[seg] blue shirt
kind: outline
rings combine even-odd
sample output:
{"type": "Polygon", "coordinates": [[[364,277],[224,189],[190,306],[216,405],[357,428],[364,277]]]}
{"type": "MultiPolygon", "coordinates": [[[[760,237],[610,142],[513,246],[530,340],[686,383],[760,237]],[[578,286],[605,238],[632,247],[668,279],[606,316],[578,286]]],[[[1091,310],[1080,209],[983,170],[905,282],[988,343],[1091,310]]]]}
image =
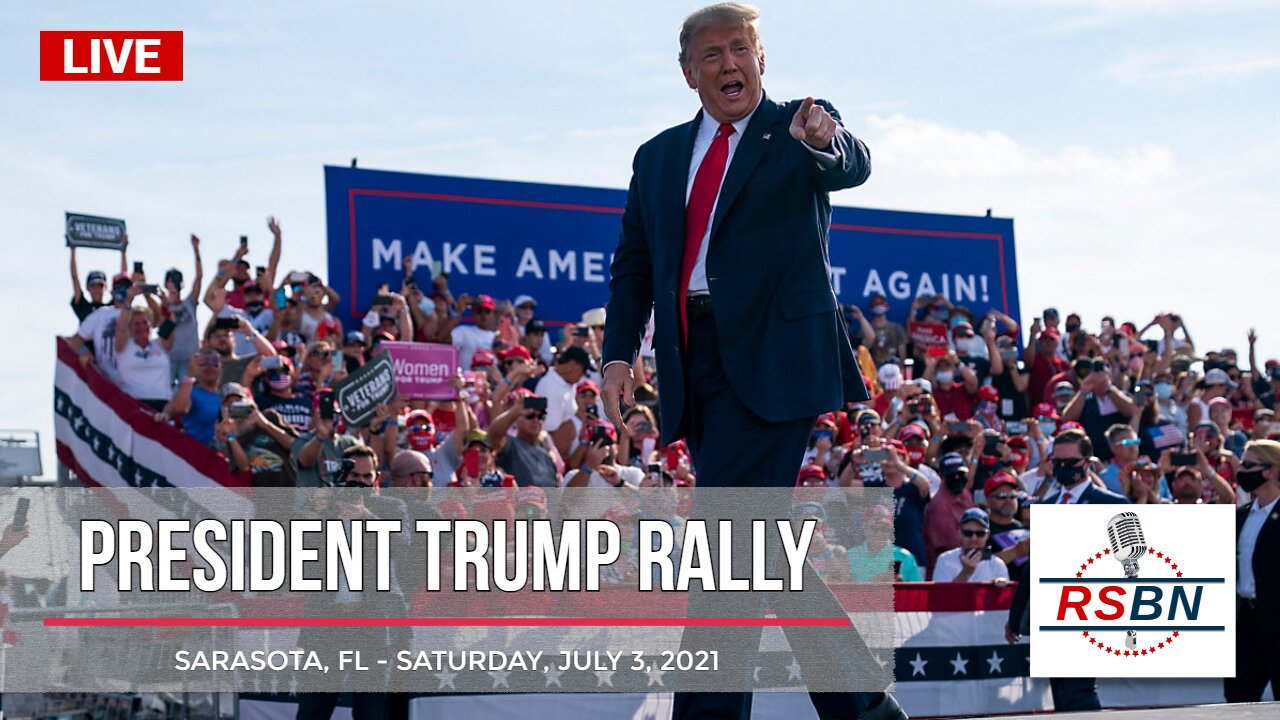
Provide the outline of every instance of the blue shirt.
{"type": "Polygon", "coordinates": [[[191,393],[191,406],[189,411],[183,418],[183,427],[187,434],[206,445],[211,445],[214,438],[214,428],[219,416],[221,405],[221,398],[219,393],[207,391],[195,385],[191,393]]]}
{"type": "Polygon", "coordinates": [[[894,490],[895,512],[894,522],[895,536],[895,544],[919,559],[925,557],[925,541],[923,532],[924,512],[929,499],[921,496],[914,484],[907,482],[894,490]]]}
{"type": "Polygon", "coordinates": [[[1098,474],[1099,478],[1103,481],[1107,489],[1118,494],[1124,494],[1122,488],[1120,478],[1121,468],[1114,462],[1109,462],[1098,474]]]}

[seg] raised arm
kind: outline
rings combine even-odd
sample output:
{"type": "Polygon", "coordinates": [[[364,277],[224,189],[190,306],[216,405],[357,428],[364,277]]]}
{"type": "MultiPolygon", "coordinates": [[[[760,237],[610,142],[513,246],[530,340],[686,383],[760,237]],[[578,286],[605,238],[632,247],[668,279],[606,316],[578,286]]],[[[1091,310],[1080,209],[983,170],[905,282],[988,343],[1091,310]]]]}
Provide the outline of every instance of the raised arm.
{"type": "Polygon", "coordinates": [[[78,303],[82,301],[84,296],[82,286],[80,282],[77,266],[77,261],[76,246],[70,247],[70,272],[73,289],[73,300],[78,303]]]}
{"type": "Polygon", "coordinates": [[[811,153],[834,153],[834,161],[815,156],[813,175],[818,189],[827,192],[858,186],[866,181],[871,171],[870,155],[866,145],[856,138],[843,125],[839,114],[829,102],[809,97],[800,102],[792,118],[789,130],[792,137],[803,143],[811,153]]]}
{"type": "Polygon", "coordinates": [[[203,269],[198,237],[194,234],[191,234],[191,241],[194,257],[194,273],[189,298],[194,305],[200,296],[200,292],[203,282],[203,269]]]}
{"type": "Polygon", "coordinates": [[[273,216],[267,217],[267,226],[273,237],[272,248],[269,257],[267,267],[267,279],[266,288],[272,287],[276,276],[282,245],[282,236],[279,224],[273,216]]]}

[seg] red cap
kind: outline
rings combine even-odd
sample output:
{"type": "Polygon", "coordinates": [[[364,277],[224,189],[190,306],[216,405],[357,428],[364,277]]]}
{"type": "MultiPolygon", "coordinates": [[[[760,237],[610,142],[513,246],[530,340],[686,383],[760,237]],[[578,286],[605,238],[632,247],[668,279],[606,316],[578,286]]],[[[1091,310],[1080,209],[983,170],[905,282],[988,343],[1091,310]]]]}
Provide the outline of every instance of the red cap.
{"type": "Polygon", "coordinates": [[[910,438],[918,438],[928,440],[928,434],[924,428],[917,424],[913,423],[908,423],[902,427],[898,434],[898,440],[903,441],[910,438]]]}
{"type": "Polygon", "coordinates": [[[1025,435],[1015,435],[1009,437],[1006,442],[1011,448],[1016,447],[1022,448],[1024,450],[1029,448],[1029,442],[1025,435]]]}
{"type": "Polygon", "coordinates": [[[977,394],[978,400],[982,401],[999,402],[999,391],[992,385],[986,385],[979,388],[977,394]]]}
{"type": "Polygon", "coordinates": [[[1035,406],[1033,414],[1036,418],[1043,417],[1048,417],[1055,420],[1059,419],[1059,416],[1054,405],[1049,403],[1040,403],[1035,406]]]}
{"type": "Polygon", "coordinates": [[[493,366],[496,362],[496,358],[493,352],[488,349],[482,348],[476,350],[473,355],[471,362],[471,367],[493,366]]]}
{"type": "Polygon", "coordinates": [[[826,480],[826,472],[824,468],[815,464],[809,464],[802,467],[799,473],[798,482],[802,484],[805,480],[812,479],[817,479],[826,480]]]}
{"type": "Polygon", "coordinates": [[[451,409],[446,409],[442,407],[434,410],[431,414],[435,426],[439,431],[446,432],[452,431],[456,426],[456,413],[451,409]]]}
{"type": "Polygon", "coordinates": [[[1018,486],[1018,481],[1014,476],[1008,473],[999,472],[988,478],[984,486],[984,495],[990,495],[998,488],[1005,485],[1009,485],[1018,486]]]}
{"type": "Polygon", "coordinates": [[[815,427],[820,425],[835,430],[837,427],[836,419],[834,413],[829,412],[819,415],[814,423],[815,427]]]}
{"type": "Polygon", "coordinates": [[[516,345],[506,350],[498,353],[499,358],[504,362],[513,358],[520,358],[527,361],[532,360],[532,356],[528,349],[521,345],[516,345]]]}
{"type": "Polygon", "coordinates": [[[589,390],[599,395],[600,393],[598,385],[593,380],[585,379],[578,383],[575,390],[578,393],[589,390]]]}
{"type": "Polygon", "coordinates": [[[605,421],[599,421],[596,426],[604,429],[604,431],[611,440],[616,443],[618,440],[618,436],[616,428],[611,422],[605,421]]]}
{"type": "Polygon", "coordinates": [[[902,441],[896,438],[890,438],[885,441],[886,444],[903,454],[905,454],[906,450],[905,446],[902,441]]]}
{"type": "Polygon", "coordinates": [[[1055,341],[1060,340],[1060,335],[1058,331],[1054,328],[1046,328],[1041,334],[1040,339],[1049,338],[1055,341]]]}
{"type": "Polygon", "coordinates": [[[1068,430],[1083,430],[1082,424],[1073,421],[1069,421],[1061,424],[1058,428],[1058,434],[1068,430]]]}
{"type": "Polygon", "coordinates": [[[491,310],[495,309],[496,305],[494,298],[488,295],[482,295],[477,296],[473,301],[472,306],[473,309],[480,308],[486,308],[491,310]]]}

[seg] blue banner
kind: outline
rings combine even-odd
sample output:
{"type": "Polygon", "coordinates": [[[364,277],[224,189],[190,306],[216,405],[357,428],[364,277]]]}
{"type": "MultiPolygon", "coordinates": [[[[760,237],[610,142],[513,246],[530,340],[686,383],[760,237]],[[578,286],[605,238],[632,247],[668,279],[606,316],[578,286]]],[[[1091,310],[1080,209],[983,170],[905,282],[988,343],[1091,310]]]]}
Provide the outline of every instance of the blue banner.
{"type": "MultiPolygon", "coordinates": [[[[527,293],[538,301],[538,316],[549,322],[578,322],[584,310],[606,304],[610,261],[617,241],[625,195],[623,190],[477,179],[335,167],[325,167],[329,281],[353,315],[365,313],[380,282],[399,288],[405,257],[415,257],[419,285],[426,288],[433,262],[448,275],[452,293],[489,294],[500,300],[527,293]]],[[[890,301],[892,318],[903,321],[916,294],[941,294],[979,315],[994,307],[1020,321],[1012,219],[947,215],[836,207],[833,212],[830,252],[833,283],[841,303],[866,307],[874,294],[884,294],[890,301]]]]}

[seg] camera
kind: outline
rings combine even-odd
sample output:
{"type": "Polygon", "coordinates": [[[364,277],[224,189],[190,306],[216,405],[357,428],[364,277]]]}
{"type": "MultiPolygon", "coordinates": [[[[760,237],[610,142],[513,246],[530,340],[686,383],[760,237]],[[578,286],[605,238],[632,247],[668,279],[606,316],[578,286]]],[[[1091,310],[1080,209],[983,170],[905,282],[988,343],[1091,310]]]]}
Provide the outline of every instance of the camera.
{"type": "Polygon", "coordinates": [[[874,448],[872,449],[868,449],[863,452],[863,458],[870,462],[881,462],[887,459],[889,452],[887,448],[874,448]]]}
{"type": "Polygon", "coordinates": [[[215,329],[221,329],[234,330],[239,327],[239,320],[234,317],[220,317],[215,320],[215,329]]]}
{"type": "Polygon", "coordinates": [[[1194,452],[1178,452],[1171,455],[1171,465],[1175,467],[1195,467],[1198,463],[1198,455],[1194,452]]]}
{"type": "Polygon", "coordinates": [[[228,408],[228,414],[230,418],[237,419],[244,419],[250,415],[253,407],[252,403],[248,401],[239,401],[231,404],[228,408]]]}
{"type": "Polygon", "coordinates": [[[544,397],[525,397],[523,401],[525,409],[545,412],[547,408],[547,399],[544,397]]]}
{"type": "Polygon", "coordinates": [[[265,370],[270,370],[279,369],[282,365],[280,358],[277,356],[264,357],[260,362],[260,367],[265,370]]]}

